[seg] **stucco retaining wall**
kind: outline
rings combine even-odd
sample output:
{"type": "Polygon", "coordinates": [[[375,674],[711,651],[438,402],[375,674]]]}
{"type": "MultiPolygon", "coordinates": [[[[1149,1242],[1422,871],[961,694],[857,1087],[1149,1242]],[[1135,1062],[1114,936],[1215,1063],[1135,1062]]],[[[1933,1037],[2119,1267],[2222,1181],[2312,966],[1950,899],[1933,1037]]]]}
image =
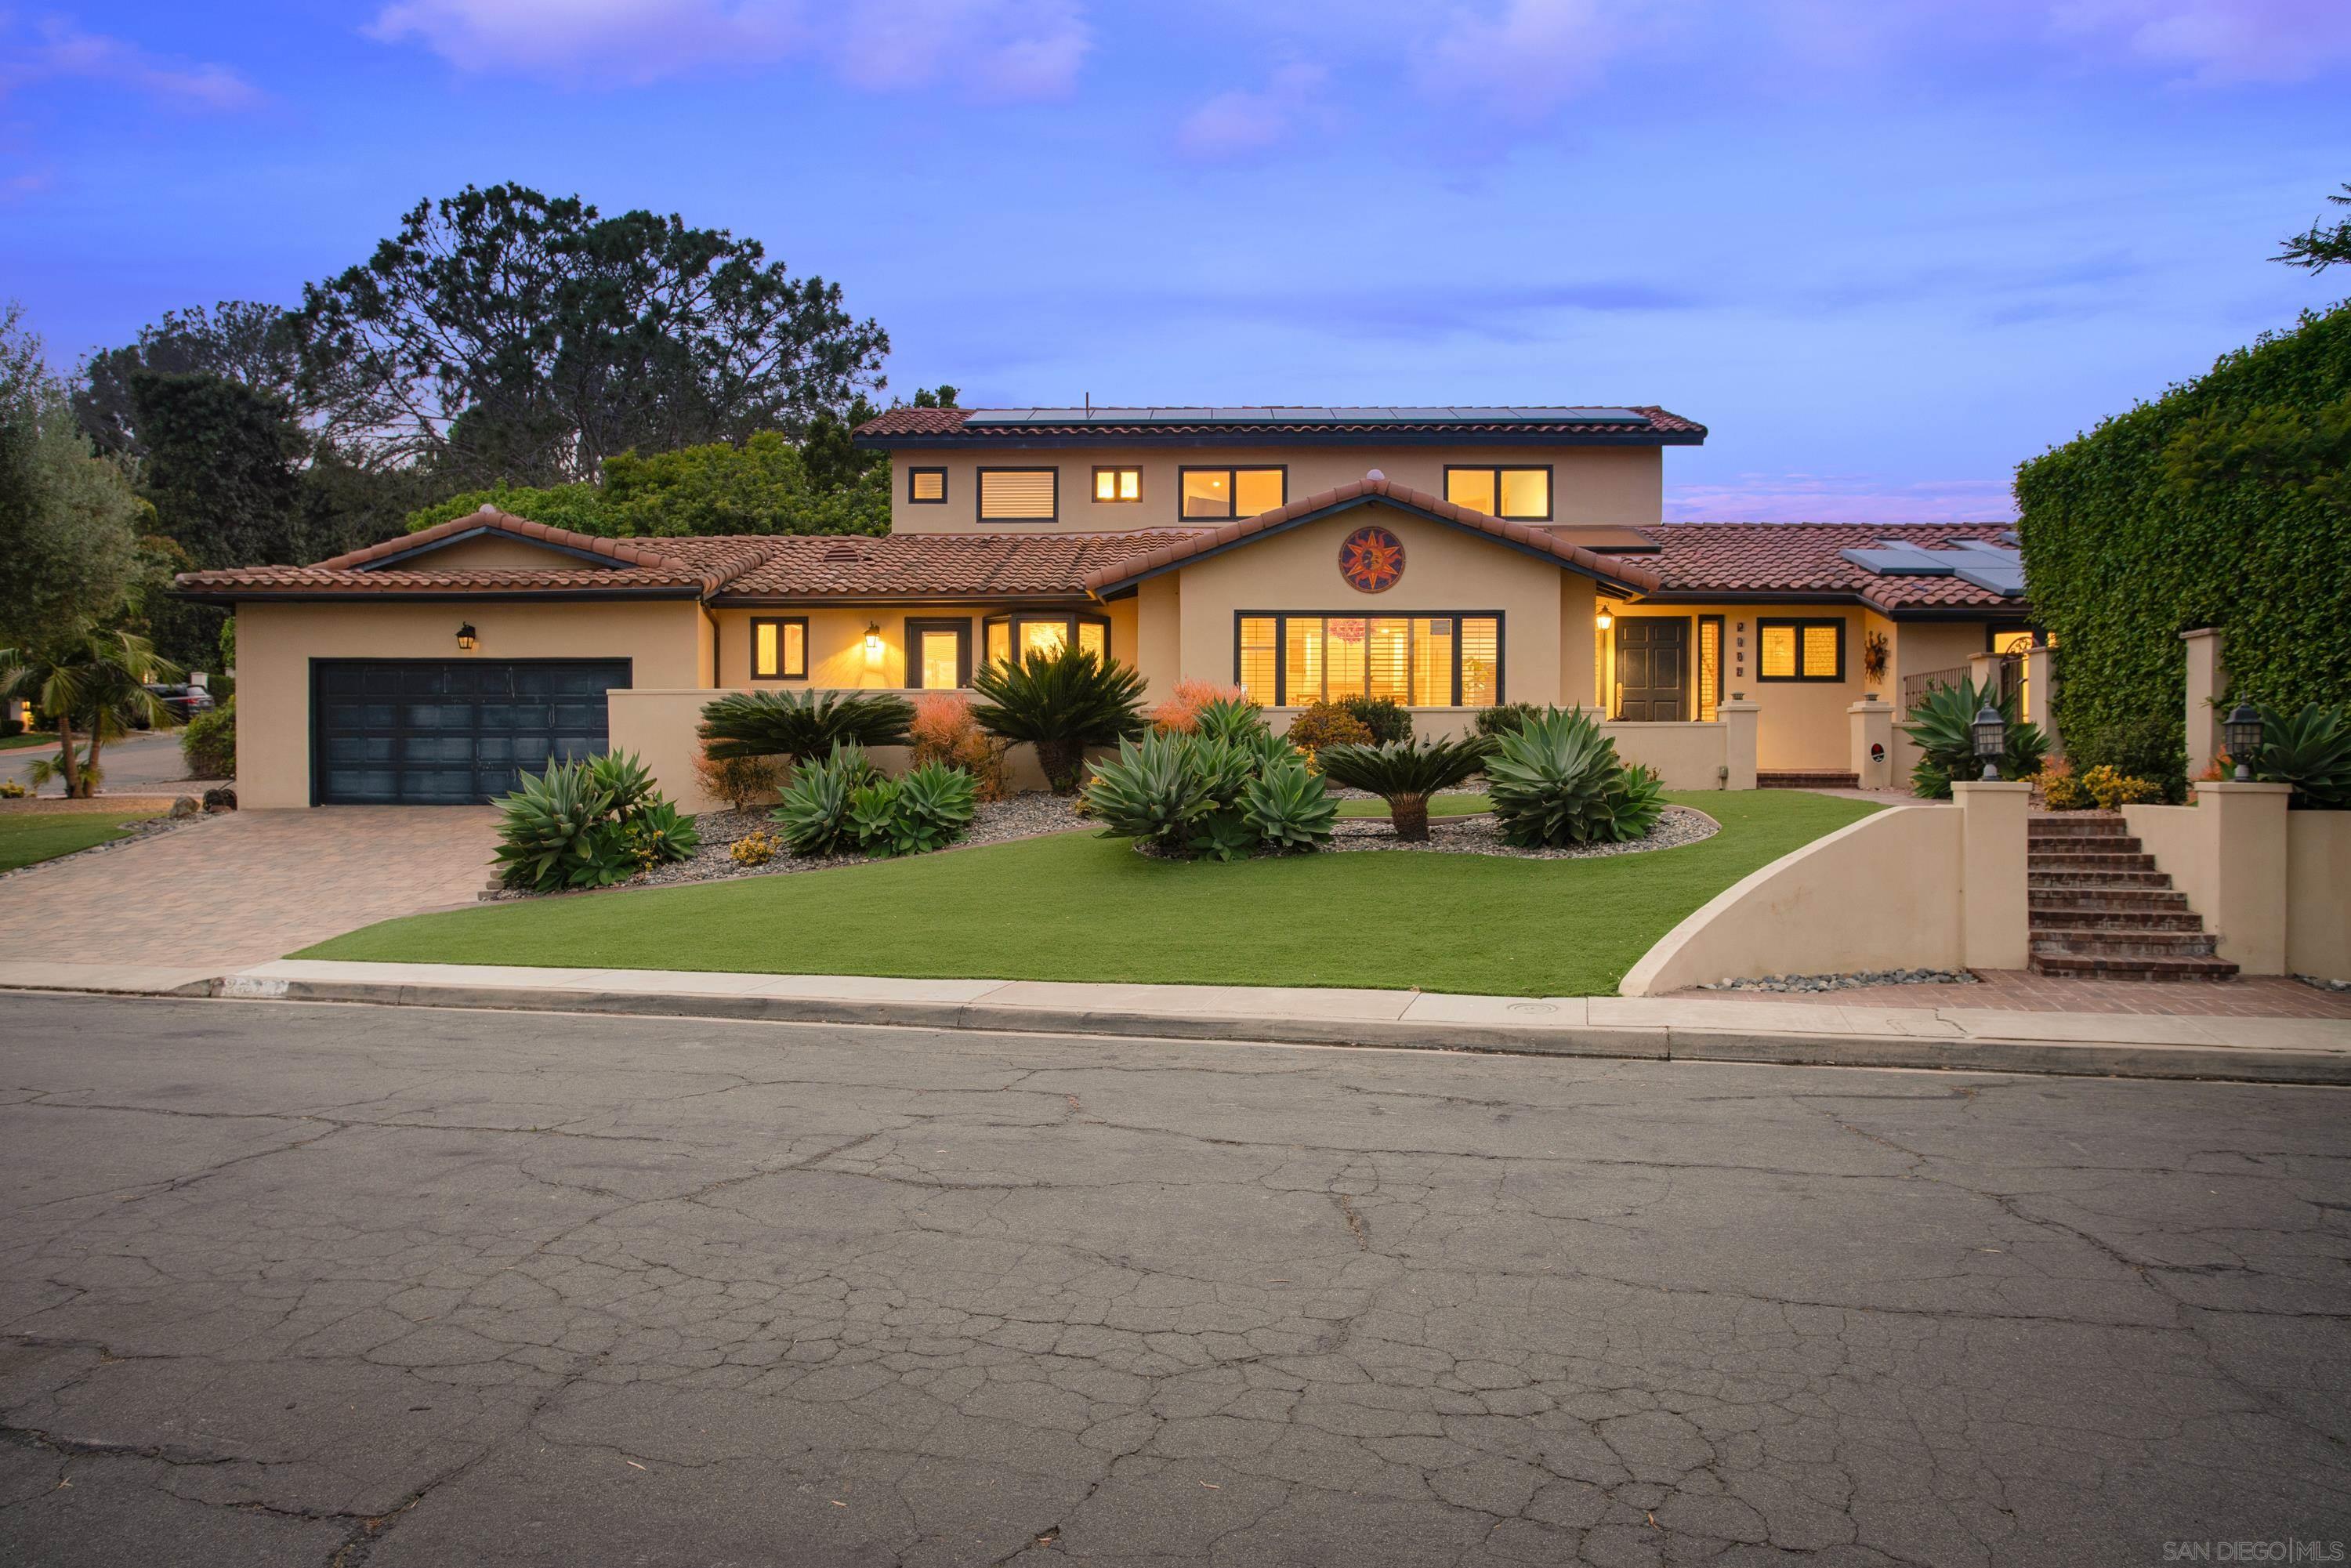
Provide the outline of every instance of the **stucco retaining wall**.
{"type": "Polygon", "coordinates": [[[1955,967],[1963,962],[1962,871],[1965,813],[1958,806],[1921,806],[1886,809],[1805,846],[1747,876],[1681,922],[1633,967],[1619,988],[1626,996],[1654,995],[1723,979],[1776,974],[1816,974],[1896,967],[1955,967]]]}
{"type": "Polygon", "coordinates": [[[2351,811],[2302,811],[2288,813],[2286,967],[2289,973],[2335,980],[2351,980],[2351,811]]]}

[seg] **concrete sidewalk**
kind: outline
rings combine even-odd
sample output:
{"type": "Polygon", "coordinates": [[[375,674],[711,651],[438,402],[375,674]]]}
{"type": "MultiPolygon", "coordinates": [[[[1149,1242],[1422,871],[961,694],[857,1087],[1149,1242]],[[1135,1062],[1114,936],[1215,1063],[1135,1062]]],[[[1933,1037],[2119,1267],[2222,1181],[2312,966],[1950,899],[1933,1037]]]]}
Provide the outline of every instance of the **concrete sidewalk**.
{"type": "Polygon", "coordinates": [[[1583,1056],[2351,1084],[2351,1019],[2035,1012],[1948,1006],[1907,1008],[1680,998],[1519,998],[1355,989],[1128,985],[278,960],[229,972],[0,962],[0,988],[930,1028],[1583,1056]]]}

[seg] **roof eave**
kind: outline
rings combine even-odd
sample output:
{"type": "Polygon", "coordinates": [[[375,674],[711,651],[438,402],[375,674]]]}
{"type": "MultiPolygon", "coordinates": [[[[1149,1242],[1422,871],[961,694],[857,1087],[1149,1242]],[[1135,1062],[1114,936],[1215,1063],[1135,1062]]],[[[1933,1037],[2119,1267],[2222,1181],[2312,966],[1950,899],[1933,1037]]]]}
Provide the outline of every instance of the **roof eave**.
{"type": "Polygon", "coordinates": [[[1152,447],[1257,447],[1302,445],[1356,446],[1557,447],[1565,446],[1693,446],[1703,444],[1707,431],[1646,431],[1625,434],[1504,433],[1468,430],[1407,434],[1383,432],[1317,434],[1241,428],[1192,434],[1066,434],[1025,436],[1015,427],[992,427],[981,433],[939,432],[852,436],[853,445],[869,451],[939,450],[977,446],[1010,450],[1152,447]]]}

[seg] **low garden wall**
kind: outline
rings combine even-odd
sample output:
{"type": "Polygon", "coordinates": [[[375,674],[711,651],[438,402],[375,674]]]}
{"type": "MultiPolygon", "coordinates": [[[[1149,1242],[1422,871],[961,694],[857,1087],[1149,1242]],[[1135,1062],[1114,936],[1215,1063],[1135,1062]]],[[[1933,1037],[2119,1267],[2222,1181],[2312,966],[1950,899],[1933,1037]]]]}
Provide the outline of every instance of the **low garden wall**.
{"type": "Polygon", "coordinates": [[[2351,812],[2289,810],[2290,787],[2282,784],[2204,782],[2194,786],[2194,802],[2186,806],[2128,806],[2123,811],[2129,829],[2215,936],[2218,954],[2249,974],[2302,974],[2327,979],[2351,979],[2351,812]]]}
{"type": "MultiPolygon", "coordinates": [[[[1619,987],[1625,996],[1654,995],[1732,977],[1838,973],[1899,967],[1952,968],[1964,963],[1966,940],[1962,888],[1966,815],[1959,806],[1920,806],[1886,809],[1807,845],[1747,876],[1682,921],[1635,966],[1619,987]]],[[[2022,883],[2021,832],[2017,851],[2022,883]]]]}
{"type": "MultiPolygon", "coordinates": [[[[1653,767],[1666,789],[1686,791],[1754,787],[1754,728],[1750,716],[1746,723],[1605,722],[1601,727],[1625,761],[1653,767]],[[1743,775],[1738,752],[1742,733],[1745,740],[1743,775]]],[[[1414,734],[1424,738],[1455,738],[1471,734],[1479,709],[1471,707],[1413,708],[1414,734]]],[[[1303,708],[1268,708],[1266,717],[1276,733],[1284,733],[1303,708]]]]}
{"type": "Polygon", "coordinates": [[[2286,965],[2289,973],[2335,980],[2351,980],[2351,811],[2290,811],[2288,818],[2286,965]]]}

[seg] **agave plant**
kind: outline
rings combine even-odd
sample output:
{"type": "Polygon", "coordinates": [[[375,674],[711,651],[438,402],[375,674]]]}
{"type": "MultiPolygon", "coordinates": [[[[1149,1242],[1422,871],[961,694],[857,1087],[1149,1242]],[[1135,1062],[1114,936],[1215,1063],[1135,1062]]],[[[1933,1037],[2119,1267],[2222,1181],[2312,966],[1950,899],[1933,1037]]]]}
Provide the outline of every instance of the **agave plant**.
{"type": "Polygon", "coordinates": [[[2252,765],[2256,779],[2294,785],[2291,806],[2303,809],[2351,810],[2351,712],[2342,706],[2325,707],[2314,703],[2306,706],[2297,716],[2262,708],[2262,747],[2252,765]]]}
{"type": "Polygon", "coordinates": [[[1655,827],[1666,805],[1659,774],[1646,764],[1623,767],[1604,790],[1589,816],[1591,841],[1623,842],[1643,838],[1655,827]]]}
{"type": "Polygon", "coordinates": [[[1970,677],[1962,676],[1956,685],[1931,686],[1901,726],[1922,752],[1913,772],[1913,794],[1930,799],[1949,798],[1950,780],[1978,778],[1982,765],[1975,757],[1972,727],[1978,713],[1988,703],[2001,714],[2006,727],[2006,750],[1998,766],[2003,779],[2022,780],[2040,771],[2047,751],[2046,738],[2037,726],[2018,718],[2018,693],[1999,696],[1991,685],[1977,687],[1970,677]]]}
{"type": "Polygon", "coordinates": [[[716,761],[746,757],[784,756],[798,763],[828,757],[837,746],[875,747],[906,744],[914,710],[907,699],[889,694],[761,690],[728,695],[705,705],[699,730],[707,756],[716,761]]]}
{"type": "Polygon", "coordinates": [[[781,791],[778,805],[770,814],[791,852],[807,857],[843,853],[858,842],[851,817],[852,796],[873,777],[873,769],[862,747],[845,744],[836,746],[825,760],[800,767],[781,791]]]}
{"type": "Polygon", "coordinates": [[[1338,806],[1322,778],[1311,771],[1298,754],[1291,750],[1286,757],[1262,767],[1242,793],[1241,811],[1261,842],[1280,852],[1303,852],[1321,848],[1331,840],[1338,806]]]}
{"type": "Polygon", "coordinates": [[[585,764],[595,784],[605,791],[608,802],[607,810],[624,822],[636,817],[656,796],[655,780],[638,756],[628,753],[608,753],[587,759],[585,764]]]}
{"type": "Polygon", "coordinates": [[[1102,838],[1144,838],[1165,849],[1186,852],[1200,823],[1217,809],[1217,801],[1193,758],[1191,737],[1152,734],[1139,741],[1122,739],[1116,758],[1098,765],[1084,794],[1089,813],[1103,824],[1102,838]]]}
{"type": "Polygon", "coordinates": [[[986,664],[975,673],[971,685],[984,700],[974,706],[974,716],[982,727],[1009,741],[1032,743],[1050,788],[1057,794],[1075,793],[1086,747],[1109,746],[1141,733],[1146,727],[1142,709],[1143,679],[1136,672],[1071,643],[1051,653],[1032,651],[1018,661],[986,664]]]}
{"type": "Polygon", "coordinates": [[[895,781],[887,815],[876,823],[868,810],[853,802],[852,815],[868,854],[894,855],[932,852],[945,847],[961,835],[974,817],[977,797],[976,783],[967,771],[933,761],[917,767],[895,781]]]}
{"type": "Polygon", "coordinates": [[[624,835],[629,852],[643,870],[663,862],[684,861],[699,848],[698,830],[693,817],[679,813],[673,803],[657,798],[623,821],[624,835]]]}
{"type": "Polygon", "coordinates": [[[1326,779],[1379,796],[1387,803],[1396,836],[1410,842],[1427,840],[1429,797],[1458,785],[1482,770],[1495,746],[1489,739],[1473,737],[1460,739],[1403,740],[1374,745],[1340,744],[1322,747],[1316,759],[1326,779]]]}
{"type": "Polygon", "coordinates": [[[1260,706],[1243,698],[1219,697],[1202,705],[1195,714],[1196,734],[1204,738],[1243,744],[1270,734],[1260,706]]]}
{"type": "Polygon", "coordinates": [[[494,857],[507,885],[543,891],[576,883],[574,875],[618,856],[618,848],[602,831],[610,826],[610,797],[588,767],[549,761],[542,776],[521,775],[517,789],[496,802],[502,813],[501,842],[494,857]]]}
{"type": "Polygon", "coordinates": [[[1625,768],[1595,720],[1580,707],[1569,710],[1551,709],[1527,719],[1518,730],[1499,737],[1484,770],[1497,819],[1509,843],[1522,848],[1556,847],[1590,842],[1610,831],[1616,814],[1610,803],[1611,791],[1624,790],[1625,768]]]}

